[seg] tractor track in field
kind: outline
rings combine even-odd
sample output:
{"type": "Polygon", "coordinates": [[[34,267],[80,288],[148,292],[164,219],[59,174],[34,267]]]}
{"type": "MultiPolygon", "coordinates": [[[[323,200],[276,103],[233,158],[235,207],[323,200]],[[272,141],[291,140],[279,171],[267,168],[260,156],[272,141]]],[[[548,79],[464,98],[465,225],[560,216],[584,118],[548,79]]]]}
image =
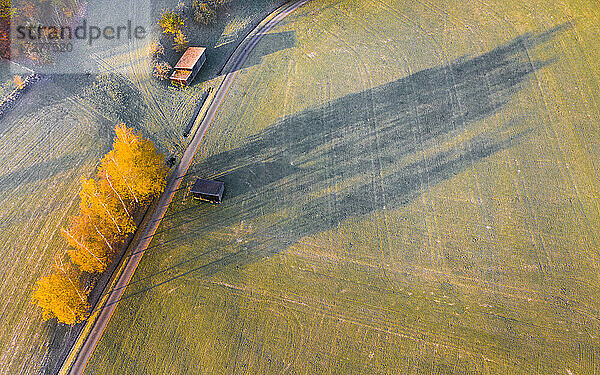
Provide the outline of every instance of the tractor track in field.
{"type": "MultiPolygon", "coordinates": [[[[536,72],[535,65],[527,45],[523,43],[522,50],[531,68],[534,83],[532,83],[540,97],[540,105],[543,107],[547,124],[544,128],[549,144],[555,144],[555,154],[558,159],[559,170],[566,184],[572,186],[576,194],[577,202],[581,212],[585,212],[581,198],[582,194],[577,184],[572,169],[566,164],[566,154],[561,145],[551,118],[544,88],[536,72]],[[563,171],[562,165],[566,166],[563,171]]],[[[515,184],[521,190],[523,199],[526,205],[525,209],[534,223],[529,223],[526,233],[530,236],[533,244],[540,246],[541,254],[535,251],[540,268],[540,272],[554,278],[551,271],[551,261],[546,250],[546,245],[537,216],[533,212],[533,203],[527,191],[528,187],[523,176],[515,176],[515,184]],[[541,261],[540,254],[547,258],[547,263],[541,261]]],[[[475,0],[480,5],[479,9],[501,24],[505,25],[507,35],[512,38],[518,38],[519,32],[511,21],[483,0],[475,0]]],[[[443,14],[464,26],[472,35],[479,35],[479,39],[484,40],[476,30],[438,7],[423,0],[418,0],[418,2],[428,7],[439,14],[443,14]]],[[[594,320],[598,320],[596,311],[587,306],[578,308],[570,307],[571,310],[594,320]]],[[[540,20],[541,25],[554,25],[549,19],[540,20]]],[[[569,54],[565,52],[563,58],[569,58],[569,54]]],[[[486,79],[486,84],[489,88],[489,80],[486,79]]],[[[552,304],[558,306],[559,304],[553,301],[552,304]]],[[[474,38],[469,37],[472,42],[474,38]]],[[[597,255],[593,255],[597,260],[597,255]]],[[[383,0],[375,0],[381,2],[383,0]]]]}
{"type": "MultiPolygon", "coordinates": [[[[377,129],[376,120],[377,116],[374,108],[372,91],[373,85],[373,79],[369,73],[369,87],[363,91],[368,94],[368,110],[365,117],[365,122],[369,122],[373,132],[375,146],[377,153],[376,168],[378,176],[374,176],[373,181],[379,181],[379,186],[381,198],[383,202],[383,208],[382,212],[384,227],[384,232],[381,236],[382,240],[386,244],[379,244],[382,249],[381,260],[387,263],[391,263],[391,245],[389,225],[390,220],[388,215],[387,204],[388,200],[384,186],[383,179],[384,173],[381,160],[382,157],[380,137],[382,136],[377,129]]],[[[362,22],[352,14],[348,14],[345,10],[338,8],[338,12],[342,14],[351,20],[360,25],[362,29],[369,33],[375,38],[385,36],[374,26],[369,26],[362,22]]],[[[401,57],[406,67],[400,67],[404,75],[408,75],[409,65],[405,55],[395,47],[390,47],[387,43],[383,43],[386,49],[390,52],[396,51],[401,57]]],[[[367,64],[363,62],[365,69],[367,64]]]]}
{"type": "MultiPolygon", "coordinates": [[[[544,252],[544,243],[539,223],[535,216],[533,215],[531,199],[526,192],[527,191],[523,176],[517,177],[515,182],[522,192],[524,200],[527,204],[527,209],[530,216],[534,220],[533,227],[529,224],[525,234],[538,238],[544,252]]],[[[472,45],[476,46],[475,40],[479,37],[479,40],[484,40],[481,34],[474,27],[470,26],[456,17],[434,5],[424,0],[418,0],[416,1],[436,13],[449,18],[451,23],[456,25],[460,24],[473,36],[469,36],[472,45]]],[[[509,37],[516,38],[519,34],[513,24],[505,17],[500,14],[483,0],[475,0],[485,9],[480,9],[499,22],[504,24],[511,30],[506,30],[509,37]]],[[[536,74],[534,64],[526,45],[523,45],[523,51],[532,69],[532,73],[535,83],[533,85],[539,88],[540,97],[543,99],[544,96],[541,84],[536,74]]],[[[419,25],[413,24],[422,31],[420,32],[425,36],[430,38],[440,52],[443,57],[445,65],[449,66],[450,61],[446,53],[432,35],[427,34],[419,25]]],[[[409,18],[382,0],[371,0],[374,2],[379,3],[391,13],[396,13],[398,19],[405,19],[407,23],[413,23],[409,18]]],[[[583,308],[571,308],[571,310],[592,319],[597,320],[597,312],[587,307],[583,308]]],[[[488,283],[475,277],[472,279],[481,284],[488,283]]],[[[542,272],[545,268],[539,259],[539,255],[536,253],[542,272]]],[[[576,188],[579,205],[581,206],[580,192],[576,188]]],[[[489,79],[485,79],[485,84],[490,89],[490,84],[489,79]]],[[[569,174],[570,181],[575,187],[573,177],[569,174]]],[[[548,107],[544,105],[545,112],[548,118],[548,107]]],[[[533,300],[541,300],[542,296],[536,296],[533,300]]],[[[479,48],[479,53],[485,53],[484,48],[479,48]]],[[[455,81],[450,68],[449,76],[455,81]]],[[[477,181],[477,191],[480,192],[480,185],[477,181]]],[[[478,208],[481,212],[481,201],[478,208]]],[[[553,304],[558,306],[558,303],[552,302],[553,304]]],[[[534,245],[539,242],[533,241],[534,245]]],[[[564,156],[564,151],[560,151],[564,156]]],[[[444,272],[440,270],[435,272],[444,272]]],[[[557,143],[559,139],[555,139],[557,143]]],[[[550,25],[551,23],[545,22],[550,25]]]]}
{"type": "MultiPolygon", "coordinates": [[[[428,332],[416,325],[394,323],[385,319],[377,319],[373,320],[373,316],[362,314],[353,314],[349,311],[345,313],[340,313],[318,301],[311,300],[306,302],[280,296],[270,295],[266,290],[253,290],[251,294],[267,297],[266,301],[293,308],[287,304],[296,305],[293,309],[303,313],[309,312],[340,322],[357,326],[427,344],[433,347],[438,346],[449,348],[473,356],[481,354],[472,352],[452,343],[450,339],[444,341],[437,337],[429,337],[428,332]]],[[[372,78],[365,62],[356,49],[333,31],[321,28],[323,32],[333,37],[347,47],[345,51],[354,56],[354,60],[358,63],[361,80],[362,91],[368,91],[372,86],[372,78]]],[[[377,312],[380,317],[386,317],[385,309],[372,305],[368,305],[370,312],[377,312]]],[[[366,108],[372,122],[374,119],[374,110],[366,108]]],[[[235,289],[239,292],[245,289],[235,288],[229,285],[223,285],[227,288],[235,289]]],[[[511,362],[506,358],[501,358],[507,364],[511,362]]],[[[314,27],[321,27],[317,23],[313,22],[314,27]]],[[[372,108],[372,99],[367,101],[372,108]]],[[[453,340],[462,340],[457,335],[453,340]]],[[[256,297],[244,296],[247,298],[256,299],[256,297]]],[[[344,12],[340,11],[344,16],[349,17],[344,12]]],[[[380,168],[373,168],[381,173],[380,168]]],[[[374,160],[373,163],[379,164],[374,160]]],[[[369,118],[364,120],[368,122],[369,118]]]]}
{"type": "MultiPolygon", "coordinates": [[[[431,39],[431,46],[437,50],[446,68],[446,77],[451,79],[454,83],[454,79],[450,65],[450,60],[446,52],[441,46],[434,36],[427,32],[420,26],[398,10],[382,0],[373,0],[373,3],[378,4],[384,8],[387,13],[396,17],[400,22],[411,25],[421,34],[424,39],[431,39]]],[[[430,253],[436,257],[435,262],[438,263],[442,258],[441,253],[433,250],[433,245],[431,240],[432,236],[431,226],[425,220],[424,225],[427,230],[428,243],[430,248],[430,253]]],[[[430,196],[427,202],[424,194],[421,199],[423,206],[434,212],[434,204],[430,196]]],[[[442,14],[439,9],[421,1],[416,1],[420,4],[438,14],[442,14]]],[[[455,90],[451,93],[460,111],[460,103],[456,100],[457,96],[455,90]]],[[[413,106],[416,121],[418,118],[418,108],[413,106]]],[[[437,227],[436,217],[434,214],[433,218],[435,227],[437,227]]],[[[424,152],[422,143],[419,139],[419,144],[421,148],[422,152],[424,152]]],[[[442,244],[438,236],[435,242],[442,244]]],[[[410,88],[416,93],[414,85],[410,88]]],[[[421,185],[423,186],[423,179],[421,179],[421,185]]],[[[413,73],[409,70],[409,74],[413,73]]],[[[452,85],[453,89],[456,86],[452,85]]],[[[417,143],[416,138],[414,143],[417,143]]]]}
{"type": "MultiPolygon", "coordinates": [[[[424,0],[418,0],[419,3],[443,17],[446,17],[445,21],[450,23],[456,26],[460,26],[469,31],[468,38],[473,48],[480,54],[487,52],[482,44],[484,39],[480,32],[479,33],[475,27],[471,27],[466,23],[435,5],[424,0]],[[477,35],[481,43],[476,43],[477,35]]],[[[446,51],[438,44],[440,51],[444,56],[444,59],[448,65],[447,71],[453,84],[451,93],[458,109],[459,113],[464,112],[456,89],[456,78],[446,51]]],[[[477,193],[477,207],[481,219],[487,218],[483,208],[481,183],[477,173],[473,173],[472,177],[474,181],[477,193]]],[[[483,230],[477,234],[480,238],[487,237],[486,245],[488,254],[493,254],[490,247],[493,240],[489,231],[483,230]]],[[[491,87],[488,75],[485,75],[485,82],[488,92],[491,92],[491,87]]],[[[466,137],[468,137],[466,128],[463,123],[461,134],[466,137]]],[[[471,169],[475,171],[476,164],[474,159],[470,159],[471,169]]],[[[430,199],[432,213],[435,212],[434,201],[430,199]]],[[[481,229],[484,223],[483,219],[477,227],[481,229]]],[[[441,247],[441,242],[438,236],[437,241],[441,247]]],[[[437,258],[441,258],[441,248],[437,258]]],[[[436,227],[440,225],[435,222],[436,227]]],[[[437,217],[434,214],[434,221],[437,217]]]]}
{"type": "MultiPolygon", "coordinates": [[[[338,320],[345,321],[352,324],[356,325],[356,322],[361,323],[361,322],[365,316],[361,316],[358,318],[353,320],[348,318],[350,316],[342,317],[348,314],[343,314],[337,318],[338,320]],[[343,319],[339,319],[340,317],[343,319]]],[[[387,331],[394,330],[394,327],[388,325],[383,322],[378,323],[384,323],[385,327],[380,327],[376,328],[370,327],[368,328],[375,329],[381,331],[382,329],[387,331]]],[[[278,303],[274,301],[274,296],[268,296],[271,297],[267,299],[267,301],[276,303],[278,303]]],[[[256,290],[252,292],[260,294],[265,295],[265,291],[260,291],[256,290]]],[[[322,313],[320,308],[315,308],[315,314],[319,314],[322,313]]],[[[302,306],[307,307],[307,304],[298,302],[297,304],[302,306]]],[[[441,271],[435,270],[430,271],[441,274],[441,271]]],[[[376,306],[370,306],[371,311],[375,308],[376,311],[376,306]]],[[[504,363],[508,365],[507,359],[503,359],[504,363]]],[[[360,55],[354,50],[355,57],[360,55]]],[[[289,298],[284,300],[287,302],[291,302],[289,298]]],[[[330,318],[335,319],[335,316],[331,315],[330,318]]],[[[486,81],[486,84],[489,88],[489,82],[486,81]]],[[[253,80],[250,86],[252,86],[255,81],[253,80]]],[[[480,280],[476,280],[476,282],[483,282],[480,280]]],[[[402,328],[406,329],[409,328],[405,326],[402,328]]],[[[470,33],[475,33],[472,29],[470,33]]],[[[232,287],[228,285],[224,285],[227,287],[232,287]]],[[[452,77],[451,73],[447,74],[452,77]]],[[[337,39],[342,39],[337,36],[337,39]]],[[[309,59],[314,59],[309,56],[309,59]]],[[[445,54],[442,50],[441,52],[445,55],[445,54]]],[[[342,10],[341,13],[345,13],[342,10]]],[[[334,35],[331,32],[330,35],[334,35]]],[[[430,344],[434,344],[432,341],[430,344]]],[[[347,45],[349,43],[344,43],[347,45]]],[[[417,336],[420,334],[418,332],[417,336]]],[[[473,353],[469,353],[472,355],[473,353]]],[[[347,14],[344,15],[348,16],[347,14]]],[[[364,85],[364,79],[363,82],[364,85]]],[[[308,245],[311,246],[313,245],[308,245]]],[[[481,312],[484,313],[486,312],[481,312]]]]}
{"type": "MultiPolygon", "coordinates": [[[[371,134],[366,136],[373,139],[371,147],[378,156],[374,158],[374,153],[370,152],[372,168],[371,178],[374,189],[378,191],[378,196],[385,202],[386,200],[383,185],[377,186],[375,181],[383,181],[383,172],[381,166],[381,157],[379,137],[376,129],[375,120],[375,113],[372,94],[373,84],[372,75],[365,61],[354,47],[339,35],[330,30],[324,28],[313,21],[313,26],[320,27],[323,33],[333,36],[337,40],[347,47],[345,51],[354,57],[354,59],[359,65],[358,69],[361,82],[361,91],[365,97],[365,102],[367,107],[364,116],[364,123],[367,124],[371,134]]],[[[384,221],[386,229],[385,245],[380,243],[382,250],[387,248],[387,252],[381,255],[383,261],[390,255],[390,247],[387,228],[388,224],[387,210],[383,209],[384,221]]],[[[337,11],[338,15],[342,15],[347,18],[351,19],[348,15],[337,7],[334,7],[334,12],[337,11]]],[[[337,195],[334,191],[332,201],[337,203],[337,195]]],[[[387,207],[384,202],[383,207],[387,207]]]]}
{"type": "MultiPolygon", "coordinates": [[[[559,40],[560,47],[563,52],[561,58],[565,60],[564,64],[568,73],[575,77],[578,84],[578,92],[584,100],[585,96],[582,91],[582,86],[588,88],[587,82],[581,78],[579,69],[574,69],[574,58],[565,48],[563,40],[559,40]]],[[[585,208],[581,198],[587,195],[582,192],[577,183],[577,177],[573,177],[573,169],[568,167],[565,160],[565,173],[573,187],[577,201],[576,205],[571,199],[571,205],[574,211],[579,210],[584,218],[590,220],[594,220],[588,217],[585,208]]],[[[588,147],[585,147],[586,154],[592,165],[591,172],[598,181],[598,169],[593,163],[594,158],[591,155],[588,147]]],[[[594,95],[587,95],[592,99],[594,110],[597,116],[600,115],[598,104],[594,95]]],[[[589,230],[586,225],[587,232],[595,241],[595,243],[600,243],[598,233],[589,230]]],[[[554,25],[554,22],[545,17],[539,20],[540,24],[554,25]]],[[[574,25],[574,20],[568,20],[572,27],[568,30],[577,34],[577,29],[574,25]]],[[[597,253],[592,252],[588,252],[589,256],[593,257],[597,263],[600,258],[597,253]]],[[[598,199],[592,199],[595,204],[597,212],[600,213],[600,204],[598,199]]],[[[583,57],[589,64],[589,59],[585,51],[580,51],[583,57]]],[[[593,179],[588,177],[588,183],[592,186],[596,185],[593,179]]],[[[566,159],[566,154],[561,148],[557,137],[557,144],[566,159]]],[[[598,315],[598,311],[594,311],[594,316],[598,315]]],[[[507,24],[511,24],[510,20],[506,19],[507,24]]],[[[587,118],[591,120],[589,112],[587,118]]],[[[552,118],[549,114],[548,119],[552,118]]],[[[549,94],[552,95],[551,89],[549,94]]],[[[598,74],[594,75],[598,78],[598,74]]],[[[581,44],[577,43],[578,47],[581,44]]],[[[478,2],[485,4],[481,1],[478,2]]]]}
{"type": "Polygon", "coordinates": [[[121,298],[155,233],[185,175],[209,127],[216,116],[231,87],[239,70],[243,65],[250,53],[262,38],[263,34],[269,31],[282,20],[310,0],[301,0],[288,3],[269,15],[270,20],[264,24],[260,24],[255,28],[256,32],[253,36],[242,42],[243,47],[236,50],[230,59],[233,65],[226,75],[196,133],[186,149],[181,160],[169,177],[165,191],[161,195],[148,223],[144,228],[140,228],[142,235],[141,239],[131,251],[136,254],[129,257],[125,266],[115,285],[114,292],[111,291],[98,317],[93,323],[90,333],[77,354],[74,362],[68,371],[69,374],[82,374],[90,358],[121,298]]]}
{"type": "MultiPolygon", "coordinates": [[[[436,50],[437,50],[444,61],[444,66],[448,67],[448,60],[446,55],[440,45],[431,34],[427,33],[424,29],[398,10],[382,0],[373,0],[373,3],[378,4],[388,13],[405,24],[410,24],[414,26],[422,36],[425,41],[428,37],[431,41],[430,45],[436,50]]],[[[423,224],[427,231],[427,250],[431,255],[433,246],[431,242],[432,237],[430,227],[431,227],[425,219],[423,219],[423,224]]],[[[419,110],[417,106],[413,104],[412,106],[416,126],[420,133],[419,116],[419,110]]],[[[416,138],[416,132],[415,134],[414,144],[419,144],[423,161],[425,157],[423,153],[423,145],[421,141],[416,138]]],[[[420,180],[421,190],[424,191],[424,183],[422,170],[420,174],[420,180]]],[[[421,200],[423,207],[428,207],[423,194],[421,200]]],[[[407,64],[408,74],[413,74],[412,70],[409,63],[407,64]]],[[[414,86],[414,82],[411,81],[411,90],[416,94],[416,89],[414,86]]]]}
{"type": "MultiPolygon", "coordinates": [[[[431,40],[432,44],[438,50],[447,72],[446,76],[453,84],[451,86],[452,90],[451,94],[453,101],[456,105],[459,112],[462,111],[462,106],[459,100],[456,91],[456,80],[451,68],[451,61],[445,50],[441,46],[434,36],[426,32],[422,27],[415,23],[408,17],[382,0],[373,0],[374,3],[379,3],[382,7],[386,9],[388,13],[395,15],[397,19],[402,20],[406,23],[411,24],[418,30],[423,37],[431,40]]],[[[484,40],[480,33],[466,23],[435,5],[423,0],[416,1],[433,12],[446,17],[446,21],[456,26],[461,26],[468,31],[470,41],[472,46],[476,48],[480,53],[484,53],[485,49],[480,44],[474,43],[478,35],[480,40],[484,40]]],[[[478,194],[478,207],[481,217],[485,216],[482,210],[481,193],[481,186],[476,175],[473,176],[478,194]]],[[[490,82],[486,75],[485,85],[490,90],[490,82]]],[[[483,223],[478,223],[477,227],[483,226],[483,223]]],[[[487,236],[491,242],[490,234],[487,232],[487,236]]],[[[471,162],[472,167],[474,170],[474,163],[471,162]]],[[[464,128],[462,134],[466,132],[464,128]]],[[[432,206],[434,202],[430,202],[432,206]]]]}
{"type": "MultiPolygon", "coordinates": [[[[549,144],[555,149],[553,153],[557,159],[560,175],[565,180],[569,180],[576,192],[578,202],[581,202],[579,190],[569,169],[566,159],[566,154],[562,147],[558,136],[552,122],[546,97],[541,81],[536,72],[534,63],[529,50],[524,43],[522,49],[525,56],[532,69],[533,78],[535,82],[534,86],[538,92],[544,115],[543,127],[549,144]]],[[[533,231],[530,231],[530,238],[535,248],[536,256],[540,265],[540,272],[544,275],[548,275],[553,278],[549,253],[543,237],[539,235],[535,236],[533,231]],[[546,258],[544,263],[540,259],[542,255],[546,258]]],[[[518,36],[519,32],[513,23],[506,17],[502,15],[491,6],[482,0],[475,0],[486,9],[482,9],[493,18],[506,25],[509,35],[514,38],[518,36]]],[[[533,204],[530,196],[526,193],[528,189],[524,176],[520,176],[518,183],[523,191],[524,200],[528,213],[533,221],[537,233],[541,232],[538,218],[534,213],[533,204]]]]}
{"type": "MultiPolygon", "coordinates": [[[[338,35],[329,30],[326,29],[313,20],[310,20],[308,24],[312,25],[314,27],[319,27],[326,34],[333,35],[338,42],[336,44],[341,47],[343,45],[347,46],[350,49],[345,51],[354,56],[355,63],[359,63],[364,66],[364,62],[358,53],[354,50],[350,44],[338,35]]],[[[329,158],[326,159],[327,163],[325,167],[328,171],[328,175],[332,176],[330,186],[334,187],[343,184],[337,171],[335,159],[336,153],[331,153],[329,158]]],[[[320,69],[327,83],[325,88],[322,84],[320,89],[327,98],[323,103],[330,103],[332,99],[331,92],[331,78],[325,69],[320,69]]],[[[332,188],[330,193],[332,197],[330,201],[332,206],[337,206],[338,198],[337,189],[332,188]]],[[[343,1],[338,1],[324,8],[324,9],[334,11],[338,10],[343,1]]],[[[329,135],[327,143],[332,144],[335,136],[330,132],[325,131],[324,133],[329,135]]],[[[359,68],[359,75],[361,79],[363,90],[366,90],[364,82],[364,76],[360,70],[360,65],[359,68]]],[[[315,60],[314,56],[309,53],[305,53],[305,56],[310,60],[314,62],[315,60]]],[[[323,106],[322,110],[324,116],[326,112],[327,107],[323,106]]],[[[337,223],[332,223],[332,227],[337,226],[337,223]]],[[[306,52],[305,48],[301,49],[306,52]]]]}

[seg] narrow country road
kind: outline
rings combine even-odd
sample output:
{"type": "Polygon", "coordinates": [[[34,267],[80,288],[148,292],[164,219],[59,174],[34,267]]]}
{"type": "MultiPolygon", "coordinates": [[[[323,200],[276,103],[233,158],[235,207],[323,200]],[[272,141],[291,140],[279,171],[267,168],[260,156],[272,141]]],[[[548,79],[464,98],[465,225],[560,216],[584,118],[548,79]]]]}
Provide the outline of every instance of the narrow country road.
{"type": "Polygon", "coordinates": [[[206,132],[213,121],[232,84],[235,79],[237,72],[243,65],[252,50],[262,38],[262,36],[295,10],[311,0],[300,0],[291,2],[277,10],[267,18],[268,22],[259,24],[250,38],[243,41],[230,58],[229,71],[220,86],[202,122],[179,163],[168,179],[166,189],[160,197],[159,202],[145,227],[138,228],[143,233],[139,242],[132,248],[130,257],[123,272],[120,276],[95,323],[86,341],[83,345],[69,373],[73,375],[82,374],[88,361],[91,356],[120,300],[124,293],[153,236],[166,212],[168,207],[180,185],[183,178],[192,162],[206,132]]]}

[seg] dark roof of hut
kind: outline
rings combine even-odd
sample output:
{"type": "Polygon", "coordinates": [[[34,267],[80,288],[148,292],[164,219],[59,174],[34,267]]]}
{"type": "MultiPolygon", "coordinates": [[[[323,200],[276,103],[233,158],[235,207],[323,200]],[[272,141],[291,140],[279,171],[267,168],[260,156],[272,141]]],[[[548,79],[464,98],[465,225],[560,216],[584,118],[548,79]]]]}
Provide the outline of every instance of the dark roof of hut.
{"type": "Polygon", "coordinates": [[[190,191],[196,194],[202,194],[206,195],[219,196],[223,193],[224,189],[224,183],[219,181],[207,180],[198,178],[195,182],[190,191]]]}

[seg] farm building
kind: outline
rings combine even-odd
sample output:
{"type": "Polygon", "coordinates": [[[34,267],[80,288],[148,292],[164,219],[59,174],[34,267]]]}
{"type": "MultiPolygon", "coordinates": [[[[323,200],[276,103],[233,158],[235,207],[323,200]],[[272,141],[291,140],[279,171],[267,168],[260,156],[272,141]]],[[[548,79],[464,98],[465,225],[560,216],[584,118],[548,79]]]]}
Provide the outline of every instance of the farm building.
{"type": "Polygon", "coordinates": [[[189,47],[176,64],[170,78],[173,83],[178,83],[188,86],[193,80],[206,60],[205,52],[207,48],[201,47],[189,47]]]}
{"type": "Polygon", "coordinates": [[[216,181],[202,179],[198,178],[190,190],[194,198],[207,201],[214,203],[221,203],[224,190],[224,183],[216,181]]]}

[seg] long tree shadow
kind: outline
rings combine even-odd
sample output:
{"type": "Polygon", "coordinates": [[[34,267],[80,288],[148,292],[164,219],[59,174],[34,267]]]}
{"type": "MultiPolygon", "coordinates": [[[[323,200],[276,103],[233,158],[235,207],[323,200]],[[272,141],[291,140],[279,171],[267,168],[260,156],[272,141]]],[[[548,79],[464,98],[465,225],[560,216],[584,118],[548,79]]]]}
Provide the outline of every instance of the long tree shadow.
{"type": "Polygon", "coordinates": [[[292,48],[296,45],[296,35],[295,31],[283,31],[285,32],[280,32],[258,33],[257,35],[260,39],[257,45],[253,48],[251,53],[242,66],[237,69],[233,67],[225,73],[230,73],[239,70],[248,68],[255,65],[260,65],[265,57],[280,51],[292,48]]]}
{"type": "Polygon", "coordinates": [[[29,184],[33,182],[42,181],[53,177],[58,174],[62,173],[71,169],[76,165],[79,155],[77,154],[69,154],[34,164],[28,167],[19,169],[2,175],[0,175],[0,193],[15,189],[23,185],[29,184]]]}
{"type": "Polygon", "coordinates": [[[516,128],[513,121],[498,128],[491,128],[452,148],[448,142],[472,127],[476,123],[500,111],[527,82],[535,71],[552,61],[531,61],[526,50],[546,43],[567,26],[563,25],[546,32],[526,34],[477,57],[460,59],[448,65],[424,70],[390,83],[332,101],[281,120],[250,139],[241,147],[215,155],[194,166],[187,177],[191,181],[194,176],[211,176],[226,183],[224,203],[217,207],[184,202],[181,210],[168,214],[149,251],[188,245],[210,233],[243,222],[262,221],[249,240],[236,245],[235,251],[224,252],[217,242],[168,267],[130,283],[134,288],[125,298],[183,277],[204,278],[232,266],[239,267],[283,251],[304,237],[329,230],[349,219],[362,217],[380,210],[400,208],[419,197],[428,188],[451,178],[498,152],[521,142],[534,128],[516,128]]]}

